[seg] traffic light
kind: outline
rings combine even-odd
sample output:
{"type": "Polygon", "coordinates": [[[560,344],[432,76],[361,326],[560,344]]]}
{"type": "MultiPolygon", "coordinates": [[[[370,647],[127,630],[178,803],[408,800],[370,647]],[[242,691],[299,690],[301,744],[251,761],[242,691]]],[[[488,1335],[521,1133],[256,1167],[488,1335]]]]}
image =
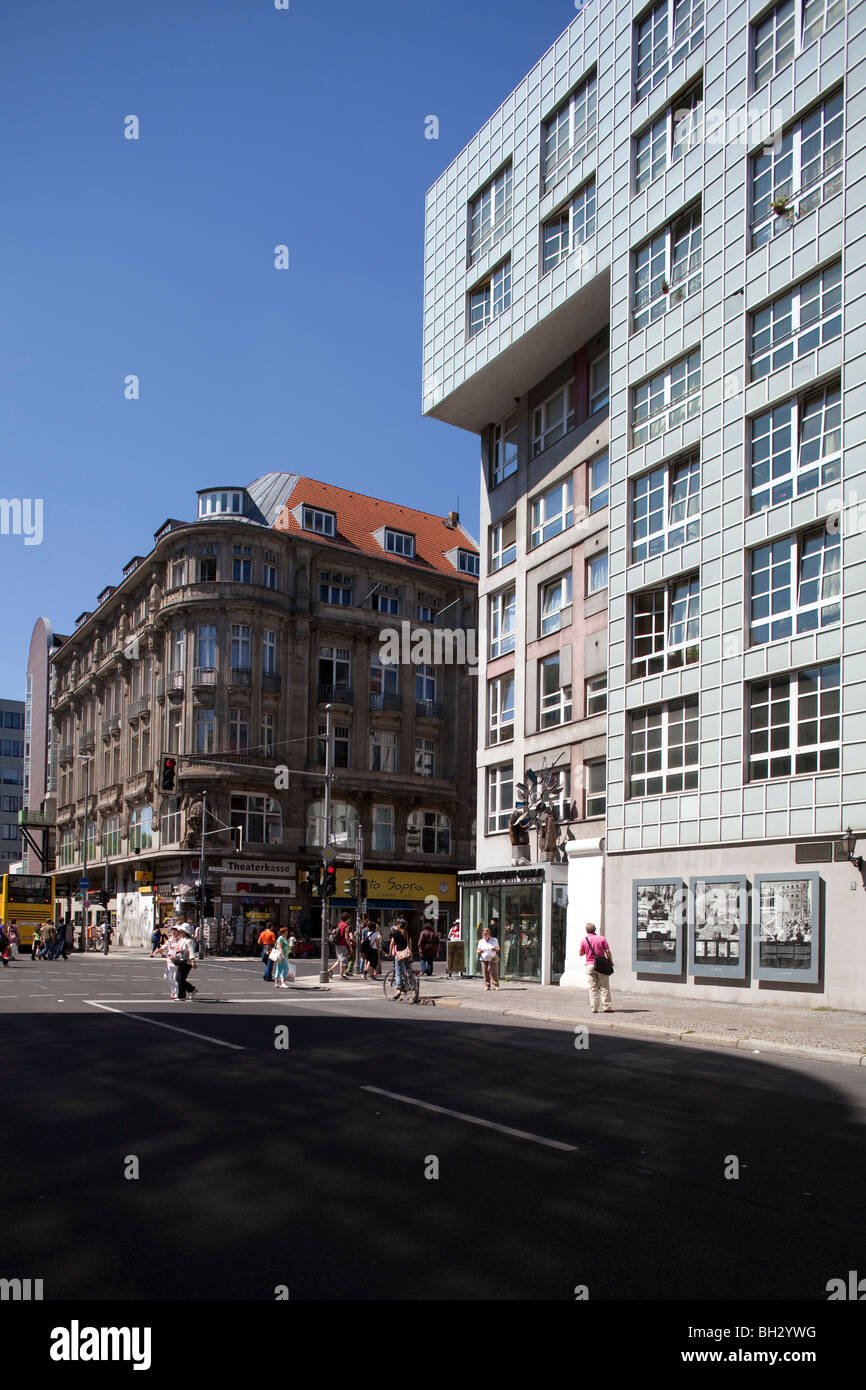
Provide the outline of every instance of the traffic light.
{"type": "Polygon", "coordinates": [[[359,882],[357,876],[352,876],[346,880],[345,889],[345,895],[353,900],[357,899],[359,882]]]}
{"type": "Polygon", "coordinates": [[[172,756],[163,756],[161,763],[160,789],[164,792],[174,792],[176,785],[177,759],[172,756]]]}
{"type": "Polygon", "coordinates": [[[333,896],[336,890],[336,881],[337,873],[335,865],[330,864],[325,867],[322,883],[322,890],[323,896],[328,897],[333,896]]]}

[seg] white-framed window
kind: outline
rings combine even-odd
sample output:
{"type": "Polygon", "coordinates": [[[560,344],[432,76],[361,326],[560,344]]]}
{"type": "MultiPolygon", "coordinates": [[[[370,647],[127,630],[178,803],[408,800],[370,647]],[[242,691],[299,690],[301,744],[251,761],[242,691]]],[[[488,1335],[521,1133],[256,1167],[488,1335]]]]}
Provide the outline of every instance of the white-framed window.
{"type": "Polygon", "coordinates": [[[545,636],[561,630],[563,610],[569,608],[572,602],[572,573],[568,572],[541,586],[540,593],[540,635],[545,636]]]}
{"type": "Polygon", "coordinates": [[[395,821],[394,806],[385,804],[374,803],[372,810],[372,851],[380,853],[392,853],[395,848],[395,821]]]}
{"type": "Polygon", "coordinates": [[[262,640],[262,673],[268,675],[276,674],[276,649],[277,639],[275,630],[264,629],[262,640]]]}
{"type": "Polygon", "coordinates": [[[753,27],[753,90],[759,90],[845,14],[844,0],[784,0],[753,27]]]}
{"type": "Polygon", "coordinates": [[[270,711],[261,715],[261,729],[260,752],[267,756],[273,756],[275,751],[275,737],[276,715],[270,711]]]}
{"type": "Polygon", "coordinates": [[[701,288],[702,234],[700,207],[694,207],[679,217],[637,250],[634,254],[633,311],[633,330],[638,331],[666,313],[675,304],[681,302],[701,288]]]}
{"type": "Polygon", "coordinates": [[[698,538],[700,534],[700,461],[698,453],[661,466],[635,479],[632,485],[631,508],[631,563],[663,553],[673,547],[698,538]]]}
{"type": "Polygon", "coordinates": [[[370,602],[372,610],[391,615],[399,615],[401,611],[401,601],[397,595],[383,592],[378,590],[372,594],[370,602]]]}
{"type": "Polygon", "coordinates": [[[512,586],[491,596],[489,602],[489,655],[491,659],[515,650],[516,602],[516,588],[512,586]]]}
{"type": "Polygon", "coordinates": [[[436,670],[433,666],[422,664],[416,667],[415,682],[415,698],[418,703],[435,702],[436,698],[437,684],[436,670]]]}
{"type": "Polygon", "coordinates": [[[477,577],[479,573],[479,556],[474,552],[458,549],[458,563],[457,567],[459,572],[469,574],[477,577]]]}
{"type": "Polygon", "coordinates": [[[487,834],[508,830],[510,817],[514,807],[514,787],[513,764],[509,763],[488,768],[487,773],[487,834]]]}
{"type": "Polygon", "coordinates": [[[305,505],[302,509],[302,530],[333,538],[336,534],[336,516],[333,512],[305,505]]]}
{"type": "Polygon", "coordinates": [[[701,367],[700,349],[696,349],[633,389],[632,402],[632,447],[636,447],[698,415],[700,409],[701,367]]]}
{"type": "Polygon", "coordinates": [[[247,751],[249,747],[249,712],[246,708],[232,707],[229,711],[229,751],[234,753],[247,751]]]}
{"type": "Polygon", "coordinates": [[[74,836],[72,830],[67,830],[62,832],[60,839],[59,856],[59,864],[64,867],[74,864],[74,836]]]}
{"type": "Polygon", "coordinates": [[[547,729],[570,721],[572,717],[572,687],[561,685],[560,668],[560,654],[557,652],[539,661],[538,666],[539,692],[539,729],[547,729]]]}
{"type": "Polygon", "coordinates": [[[129,847],[131,852],[148,850],[152,847],[153,823],[153,811],[151,806],[142,806],[134,809],[131,814],[130,821],[129,847]]]}
{"type": "Polygon", "coordinates": [[[319,602],[340,606],[352,606],[352,576],[335,572],[321,571],[319,577],[319,602]]]}
{"type": "Polygon", "coordinates": [[[512,516],[489,527],[489,572],[493,573],[512,563],[516,560],[516,516],[512,516]]]}
{"type": "Polygon", "coordinates": [[[628,755],[629,797],[634,798],[695,789],[698,783],[699,741],[699,704],[697,696],[664,705],[636,711],[629,716],[629,750],[628,755]]]}
{"type": "Polygon", "coordinates": [[[530,507],[531,530],[530,539],[530,548],[535,548],[563,532],[573,524],[573,481],[571,476],[532,499],[530,507]]]}
{"type": "Polygon", "coordinates": [[[112,815],[103,822],[102,849],[104,857],[112,857],[121,854],[121,820],[119,815],[112,815]]]}
{"type": "Polygon", "coordinates": [[[252,559],[234,555],[232,561],[232,581],[248,584],[252,583],[252,559]]]}
{"type": "Polygon", "coordinates": [[[753,248],[763,245],[777,235],[790,229],[797,217],[802,216],[843,190],[843,96],[840,90],[813,110],[752,158],[751,202],[751,227],[753,248]]]}
{"type": "Polygon", "coordinates": [[[597,120],[597,74],[591,73],[559,106],[553,114],[544,124],[542,138],[542,192],[546,193],[569,174],[595,145],[597,120]]]}
{"type": "Polygon", "coordinates": [[[431,603],[424,603],[418,602],[416,605],[416,621],[432,624],[435,620],[437,610],[435,605],[431,603]]]}
{"type": "Polygon", "coordinates": [[[698,661],[700,637],[700,592],[699,575],[692,574],[663,585],[634,594],[631,601],[632,610],[630,680],[678,668],[698,661]]]}
{"type": "Polygon", "coordinates": [[[215,748],[215,719],[214,710],[200,707],[195,710],[195,748],[197,753],[213,753],[215,748]]]}
{"type": "Polygon", "coordinates": [[[703,85],[699,82],[671,103],[664,112],[634,137],[634,172],[635,192],[640,192],[669,167],[691,149],[696,147],[703,137],[703,85]]]}
{"type": "Polygon", "coordinates": [[[599,511],[608,505],[609,497],[609,455],[605,453],[591,460],[588,469],[588,502],[590,514],[599,511]]]}
{"type": "Polygon", "coordinates": [[[840,664],[836,662],[755,682],[748,687],[749,734],[749,781],[756,781],[802,774],[837,770],[840,765],[840,664]]]}
{"type": "Polygon", "coordinates": [[[330,829],[326,832],[324,800],[317,800],[310,804],[307,814],[306,846],[314,848],[322,846],[339,836],[339,842],[353,850],[358,844],[359,815],[357,809],[349,803],[338,801],[331,801],[330,829]]]}
{"type": "Polygon", "coordinates": [[[491,487],[496,486],[517,471],[519,459],[518,450],[519,417],[517,412],[513,412],[508,418],[492,427],[490,446],[490,469],[491,487]]]}
{"type": "Polygon", "coordinates": [[[598,676],[586,679],[584,683],[584,701],[585,717],[588,718],[607,711],[607,673],[598,676]]]}
{"type": "Polygon", "coordinates": [[[181,802],[179,797],[169,797],[163,799],[161,810],[160,827],[161,846],[179,843],[181,830],[181,802]]]}
{"type": "Polygon", "coordinates": [[[555,443],[575,427],[574,394],[573,381],[569,380],[533,411],[533,430],[532,451],[534,458],[555,443]]]}
{"type": "Polygon", "coordinates": [[[419,776],[436,777],[437,744],[435,739],[416,737],[415,742],[415,775],[419,776]]]}
{"type": "Polygon", "coordinates": [[[410,813],[407,819],[406,847],[408,852],[449,855],[451,851],[451,824],[448,816],[440,812],[424,810],[415,810],[410,813]]]}
{"type": "Polygon", "coordinates": [[[342,649],[330,646],[322,646],[320,650],[318,668],[318,684],[325,687],[347,691],[351,688],[351,653],[349,649],[342,649]]]}
{"type": "Polygon", "coordinates": [[[407,558],[414,558],[416,552],[415,537],[413,533],[407,533],[386,527],[384,534],[384,548],[386,552],[398,555],[407,558]]]}
{"type": "Polygon", "coordinates": [[[595,236],[596,224],[595,180],[593,178],[571,198],[569,202],[542,225],[542,275],[547,274],[577,248],[595,236]]]}
{"type": "Polygon", "coordinates": [[[841,335],[841,262],[837,261],[774,299],[762,309],[752,315],[750,342],[751,380],[756,381],[841,335]]]}
{"type": "MultiPolygon", "coordinates": [[[[86,843],[86,859],[91,863],[96,860],[97,837],[97,826],[93,821],[89,821],[87,826],[86,843]]],[[[4,838],[19,841],[20,831],[18,825],[3,825],[4,838]]]]}
{"type": "Polygon", "coordinates": [[[244,843],[281,845],[283,840],[282,827],[282,813],[278,802],[272,798],[256,795],[232,794],[230,800],[230,824],[243,830],[244,843]]]}
{"type": "Polygon", "coordinates": [[[370,690],[372,696],[381,696],[386,694],[397,695],[399,688],[398,666],[388,664],[384,665],[374,658],[371,662],[370,669],[370,690]]]}
{"type": "MultiPolygon", "coordinates": [[[[182,628],[172,630],[170,642],[170,672],[179,673],[183,671],[184,667],[185,643],[186,632],[182,628]]],[[[117,711],[119,714],[119,705],[117,711]]]]}
{"type": "Polygon", "coordinates": [[[511,267],[509,258],[499,266],[477,286],[471,290],[468,296],[468,332],[470,337],[474,336],[485,328],[497,317],[503,313],[510,307],[511,297],[511,267]]]}
{"type": "Polygon", "coordinates": [[[266,560],[263,565],[263,584],[265,588],[273,590],[277,589],[279,585],[279,573],[277,563],[266,560]]]}
{"type": "Polygon", "coordinates": [[[602,759],[583,763],[585,798],[585,819],[604,815],[606,811],[606,760],[602,759]]]}
{"type": "Polygon", "coordinates": [[[604,551],[587,558],[585,568],[585,595],[589,596],[606,588],[608,583],[608,552],[604,551]]]}
{"type": "Polygon", "coordinates": [[[471,202],[469,210],[469,265],[484,255],[510,230],[512,203],[512,167],[510,162],[491,179],[471,202]]]}
{"type": "Polygon", "coordinates": [[[589,368],[589,406],[591,415],[596,413],[609,406],[610,381],[609,360],[609,352],[606,351],[591,361],[589,368]]]}
{"type": "Polygon", "coordinates": [[[196,667],[207,670],[214,670],[216,663],[216,626],[211,624],[203,624],[196,627],[196,654],[195,663],[196,667]]]}
{"type": "Polygon", "coordinates": [[[242,502],[241,493],[236,491],[232,492],[223,491],[206,494],[199,499],[199,516],[222,514],[242,514],[242,502]]]}
{"type": "Polygon", "coordinates": [[[791,399],[753,418],[750,431],[750,505],[753,513],[814,490],[841,477],[842,465],[841,394],[840,384],[837,379],[802,396],[791,399]]]}
{"type": "Polygon", "coordinates": [[[661,0],[635,24],[635,101],[640,100],[666,78],[669,73],[703,42],[703,0],[661,0]]]}
{"type": "Polygon", "coordinates": [[[514,675],[511,673],[488,682],[488,744],[493,745],[514,739],[514,675]]]}
{"type": "MultiPolygon", "coordinates": [[[[349,726],[343,725],[332,725],[332,749],[333,753],[332,766],[337,767],[348,768],[350,764],[350,745],[351,731],[349,726]]],[[[318,760],[320,764],[324,765],[326,761],[327,725],[324,721],[318,725],[318,760]]]]}
{"type": "Polygon", "coordinates": [[[232,624],[231,629],[231,670],[251,670],[251,626],[242,624],[232,624]]]}
{"type": "Polygon", "coordinates": [[[750,610],[750,643],[754,646],[835,625],[841,621],[841,532],[818,528],[773,541],[751,551],[750,610]]]}
{"type": "Polygon", "coordinates": [[[370,734],[370,770],[377,772],[393,773],[398,771],[398,736],[395,732],[373,729],[370,734]]]}
{"type": "Polygon", "coordinates": [[[169,587],[175,589],[183,586],[185,582],[186,568],[186,561],[185,557],[172,559],[170,566],[169,575],[169,587]]]}

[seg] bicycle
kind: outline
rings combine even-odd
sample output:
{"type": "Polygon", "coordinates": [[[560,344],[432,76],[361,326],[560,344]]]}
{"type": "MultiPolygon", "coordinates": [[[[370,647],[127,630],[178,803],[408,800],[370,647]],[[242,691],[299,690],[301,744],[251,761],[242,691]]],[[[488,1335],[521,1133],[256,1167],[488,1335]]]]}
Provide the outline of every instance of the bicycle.
{"type": "Polygon", "coordinates": [[[396,1000],[402,996],[411,1004],[418,1004],[420,992],[420,974],[412,962],[407,960],[401,963],[402,986],[398,989],[396,983],[396,974],[394,966],[383,976],[383,990],[386,998],[390,1000],[396,1000]]]}
{"type": "Polygon", "coordinates": [[[88,931],[87,938],[87,950],[90,951],[102,952],[104,944],[104,930],[101,928],[96,928],[88,931]]]}

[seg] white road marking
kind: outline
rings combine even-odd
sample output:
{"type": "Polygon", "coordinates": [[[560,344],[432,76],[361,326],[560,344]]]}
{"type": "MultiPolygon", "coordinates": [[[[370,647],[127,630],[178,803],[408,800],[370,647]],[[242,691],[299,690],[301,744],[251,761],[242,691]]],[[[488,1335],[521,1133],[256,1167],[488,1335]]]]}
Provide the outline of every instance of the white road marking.
{"type": "Polygon", "coordinates": [[[426,1102],[407,1096],[372,1086],[362,1086],[363,1090],[399,1101],[420,1108],[461,1120],[473,1124],[537,1143],[547,1147],[566,1152],[577,1152],[576,1147],[562,1142],[549,1139],[521,1130],[426,1102]]]}
{"type": "MultiPolygon", "coordinates": [[[[107,1004],[91,999],[83,1001],[93,1006],[117,1014],[124,1018],[128,1018],[147,1023],[169,1030],[185,1034],[198,1040],[206,1041],[234,1050],[247,1050],[241,1046],[190,1030],[167,1024],[157,1020],[119,1009],[110,1008],[107,1004]]],[[[167,1002],[164,998],[157,1001],[138,1001],[141,1002],[167,1002]]]]}

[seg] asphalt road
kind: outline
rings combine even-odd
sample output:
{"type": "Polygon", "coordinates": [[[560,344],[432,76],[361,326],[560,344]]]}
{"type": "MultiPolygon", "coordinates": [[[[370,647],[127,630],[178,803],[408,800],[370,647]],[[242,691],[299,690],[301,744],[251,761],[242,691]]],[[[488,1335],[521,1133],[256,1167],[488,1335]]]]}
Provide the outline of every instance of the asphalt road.
{"type": "Polygon", "coordinates": [[[827,1282],[863,1265],[862,1142],[866,1072],[598,1033],[583,1050],[562,1026],[387,1002],[378,986],[355,982],[317,991],[313,964],[304,991],[278,992],[263,984],[258,961],[206,963],[192,975],[202,993],[193,1003],[169,1002],[160,961],[75,957],[66,963],[19,962],[0,974],[0,1035],[6,1074],[3,1115],[6,1200],[0,1238],[0,1277],[42,1278],[45,1299],[271,1299],[282,1285],[293,1299],[451,1299],[572,1300],[583,1285],[592,1299],[825,1300],[827,1282]]]}

